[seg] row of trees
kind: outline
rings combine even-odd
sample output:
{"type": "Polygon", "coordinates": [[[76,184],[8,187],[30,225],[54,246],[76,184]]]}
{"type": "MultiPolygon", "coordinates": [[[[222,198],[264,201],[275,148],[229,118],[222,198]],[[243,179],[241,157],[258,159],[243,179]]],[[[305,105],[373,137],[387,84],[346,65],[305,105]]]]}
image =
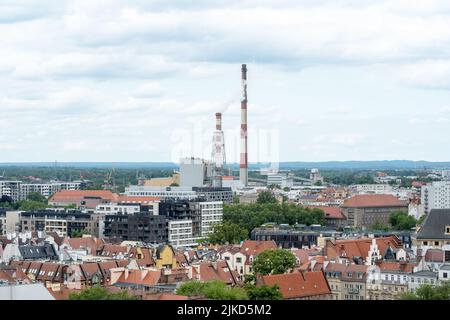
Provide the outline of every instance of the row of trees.
{"type": "Polygon", "coordinates": [[[35,192],[31,192],[28,196],[27,200],[14,201],[8,196],[3,195],[0,199],[0,207],[13,210],[33,211],[35,210],[44,209],[48,207],[48,202],[46,198],[39,193],[35,192]]]}
{"type": "Polygon", "coordinates": [[[230,287],[221,281],[214,280],[212,281],[203,282],[197,281],[191,281],[183,284],[176,290],[177,294],[190,297],[202,297],[214,300],[281,300],[282,296],[277,285],[271,286],[263,286],[257,287],[252,284],[247,284],[241,287],[230,287]]]}
{"type": "Polygon", "coordinates": [[[433,286],[428,284],[423,285],[416,290],[416,292],[409,292],[402,295],[399,299],[406,300],[450,300],[450,284],[447,282],[437,286],[433,286]]]}
{"type": "Polygon", "coordinates": [[[325,221],[323,210],[317,209],[311,209],[302,207],[295,204],[290,204],[284,203],[280,204],[276,203],[258,203],[256,204],[244,204],[224,205],[223,220],[234,224],[240,226],[246,230],[248,236],[253,229],[260,226],[265,223],[270,222],[281,224],[288,224],[293,225],[298,223],[307,225],[316,224],[324,225],[325,221]]]}

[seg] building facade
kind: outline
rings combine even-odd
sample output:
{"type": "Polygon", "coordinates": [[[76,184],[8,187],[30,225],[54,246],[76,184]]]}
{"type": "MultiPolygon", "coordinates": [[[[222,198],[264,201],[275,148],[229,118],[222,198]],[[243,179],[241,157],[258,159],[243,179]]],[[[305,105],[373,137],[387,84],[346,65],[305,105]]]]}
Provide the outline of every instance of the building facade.
{"type": "Polygon", "coordinates": [[[424,206],[424,211],[427,215],[431,210],[436,209],[450,209],[450,181],[435,181],[430,184],[425,185],[427,186],[422,186],[421,191],[421,202],[424,206]]]}

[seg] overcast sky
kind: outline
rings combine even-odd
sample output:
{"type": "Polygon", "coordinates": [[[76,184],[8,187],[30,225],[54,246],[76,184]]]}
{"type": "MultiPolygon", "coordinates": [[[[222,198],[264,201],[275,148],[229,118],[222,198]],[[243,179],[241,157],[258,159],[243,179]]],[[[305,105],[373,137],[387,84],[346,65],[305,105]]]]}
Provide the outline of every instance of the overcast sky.
{"type": "Polygon", "coordinates": [[[222,110],[229,162],[237,161],[240,112],[240,63],[248,64],[249,129],[250,161],[312,161],[401,159],[443,161],[450,159],[450,0],[399,1],[325,0],[127,0],[66,1],[60,0],[1,0],[0,5],[0,162],[45,161],[174,161],[180,154],[209,157],[215,112],[222,110]]]}

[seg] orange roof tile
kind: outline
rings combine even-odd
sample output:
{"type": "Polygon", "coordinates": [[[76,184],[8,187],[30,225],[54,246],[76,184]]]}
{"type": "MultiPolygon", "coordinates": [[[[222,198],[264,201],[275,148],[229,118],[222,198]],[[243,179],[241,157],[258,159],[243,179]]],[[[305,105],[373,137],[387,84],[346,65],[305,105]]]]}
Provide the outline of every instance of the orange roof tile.
{"type": "Polygon", "coordinates": [[[262,276],[262,283],[269,286],[272,286],[276,284],[280,287],[280,291],[285,299],[300,298],[312,297],[317,296],[330,294],[331,292],[323,272],[319,271],[314,271],[310,272],[298,272],[286,274],[272,275],[262,276]]]}
{"type": "Polygon", "coordinates": [[[407,201],[401,201],[396,197],[392,195],[384,194],[371,194],[369,195],[365,194],[360,195],[356,195],[351,198],[344,201],[343,207],[404,207],[408,206],[407,201]]]}
{"type": "MultiPolygon", "coordinates": [[[[326,256],[330,259],[335,259],[339,257],[344,257],[349,259],[353,259],[355,257],[360,257],[364,259],[368,256],[368,252],[370,248],[372,242],[372,238],[361,238],[363,239],[341,240],[337,240],[333,243],[332,241],[327,241],[325,248],[326,256]]],[[[385,237],[375,238],[377,245],[381,255],[385,253],[388,247],[392,247],[394,249],[401,247],[401,244],[399,240],[396,236],[385,237]]]]}
{"type": "Polygon", "coordinates": [[[83,199],[87,197],[97,197],[108,200],[113,200],[117,199],[118,195],[113,193],[109,190],[61,190],[52,195],[49,200],[52,201],[77,201],[83,199]]]}
{"type": "Polygon", "coordinates": [[[305,206],[306,208],[317,209],[324,211],[325,216],[326,220],[327,218],[332,219],[346,219],[344,215],[342,213],[340,208],[339,207],[325,206],[305,206]]]}
{"type": "Polygon", "coordinates": [[[276,249],[278,248],[274,240],[266,241],[245,240],[242,244],[240,250],[241,254],[251,255],[255,255],[260,253],[266,250],[272,249],[276,249]]]}

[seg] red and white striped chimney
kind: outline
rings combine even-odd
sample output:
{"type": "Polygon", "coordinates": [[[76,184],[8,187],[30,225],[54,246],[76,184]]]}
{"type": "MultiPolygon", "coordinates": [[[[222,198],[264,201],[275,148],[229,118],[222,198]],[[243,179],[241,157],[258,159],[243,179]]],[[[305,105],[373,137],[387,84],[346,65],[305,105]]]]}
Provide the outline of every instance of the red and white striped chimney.
{"type": "Polygon", "coordinates": [[[246,64],[242,64],[241,75],[242,73],[242,88],[241,111],[241,143],[240,166],[240,181],[244,186],[248,186],[248,160],[247,137],[247,77],[247,69],[246,64]]]}

